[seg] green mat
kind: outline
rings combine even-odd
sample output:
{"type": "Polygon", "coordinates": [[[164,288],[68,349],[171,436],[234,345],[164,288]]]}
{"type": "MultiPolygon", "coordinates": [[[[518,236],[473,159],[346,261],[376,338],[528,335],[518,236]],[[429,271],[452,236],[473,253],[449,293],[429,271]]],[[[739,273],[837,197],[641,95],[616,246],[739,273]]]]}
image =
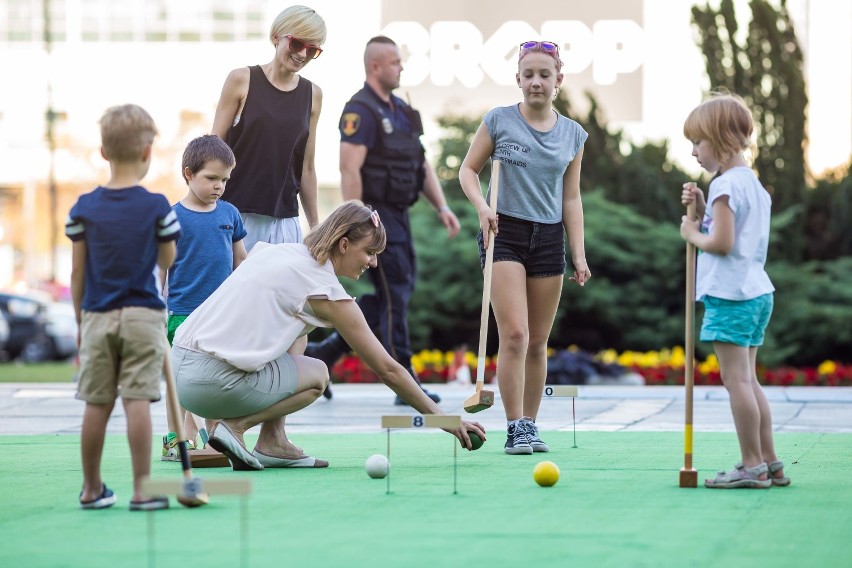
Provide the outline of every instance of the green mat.
{"type": "MultiPolygon", "coordinates": [[[[444,433],[393,432],[391,494],[386,495],[386,481],[368,479],[363,466],[368,455],[387,452],[385,434],[299,435],[295,442],[331,463],[330,469],[233,472],[228,469],[195,470],[203,479],[250,477],[254,486],[250,497],[213,496],[208,506],[190,510],[179,506],[173,498],[171,510],[135,514],[127,511],[131,490],[129,454],[124,436],[108,436],[102,475],[120,499],[112,509],[85,512],[76,506],[80,486],[79,439],[72,435],[0,437],[3,459],[0,468],[0,567],[109,567],[154,566],[209,567],[266,566],[463,567],[538,566],[852,566],[852,435],[806,433],[777,435],[778,452],[794,485],[766,490],[679,489],[678,472],[682,464],[682,435],[674,433],[578,433],[578,448],[572,448],[572,433],[544,433],[553,452],[528,456],[505,456],[497,433],[477,452],[458,451],[455,496],[452,439],[444,433]],[[561,480],[552,488],[539,488],[532,479],[533,465],[547,458],[561,467],[561,480]]],[[[739,460],[734,433],[698,433],[694,441],[700,481],[739,460]]],[[[153,478],[180,478],[179,464],[154,461],[153,478]]]]}

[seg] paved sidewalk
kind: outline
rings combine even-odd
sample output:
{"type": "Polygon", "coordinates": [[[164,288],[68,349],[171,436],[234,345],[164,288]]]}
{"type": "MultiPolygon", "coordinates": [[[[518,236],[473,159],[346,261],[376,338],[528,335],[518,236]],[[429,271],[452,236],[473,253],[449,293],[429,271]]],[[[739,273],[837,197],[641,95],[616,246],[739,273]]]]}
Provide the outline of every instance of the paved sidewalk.
{"type": "MultiPolygon", "coordinates": [[[[575,405],[577,431],[682,431],[684,422],[684,387],[652,386],[580,386],[575,405]]],[[[47,434],[80,434],[83,404],[74,398],[75,384],[32,384],[0,383],[0,435],[47,434]]],[[[393,392],[379,384],[334,384],[332,401],[321,399],[287,419],[288,433],[380,432],[380,416],[392,414],[414,414],[412,408],[393,405],[393,392]]],[[[766,391],[772,407],[775,430],[779,432],[819,432],[852,433],[852,387],[767,387],[766,391]]],[[[694,395],[694,422],[696,431],[734,431],[726,390],[722,387],[696,387],[694,395]]],[[[489,430],[501,430],[506,427],[499,397],[492,409],[473,415],[464,414],[463,401],[473,393],[473,388],[453,385],[428,385],[442,396],[441,409],[448,414],[459,414],[480,422],[489,430]]],[[[543,399],[537,422],[542,430],[573,430],[572,398],[543,399]]],[[[151,406],[155,435],[166,431],[165,405],[162,401],[151,406]]],[[[109,433],[124,433],[127,426],[120,400],[116,405],[108,429],[109,433]]]]}

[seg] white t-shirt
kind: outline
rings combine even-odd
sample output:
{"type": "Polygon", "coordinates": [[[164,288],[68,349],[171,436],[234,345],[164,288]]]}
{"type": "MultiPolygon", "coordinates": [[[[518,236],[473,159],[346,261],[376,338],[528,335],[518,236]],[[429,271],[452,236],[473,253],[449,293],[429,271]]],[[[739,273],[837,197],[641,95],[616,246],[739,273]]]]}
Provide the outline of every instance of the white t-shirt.
{"type": "Polygon", "coordinates": [[[736,167],[728,170],[713,180],[710,185],[705,214],[702,224],[702,232],[711,232],[713,224],[713,204],[720,196],[728,196],[728,203],[735,216],[734,243],[729,255],[720,255],[699,251],[696,280],[696,297],[699,301],[706,295],[724,299],[740,301],[752,299],[775,290],[764,268],[767,255],[770,227],[771,197],[749,167],[736,167]]]}
{"type": "Polygon", "coordinates": [[[303,244],[279,244],[257,243],[246,260],[178,327],[174,340],[174,346],[208,354],[247,372],[254,372],[286,353],[296,340],[317,327],[331,327],[330,323],[318,318],[311,312],[307,299],[351,300],[337,278],[330,261],[320,266],[303,244]]]}

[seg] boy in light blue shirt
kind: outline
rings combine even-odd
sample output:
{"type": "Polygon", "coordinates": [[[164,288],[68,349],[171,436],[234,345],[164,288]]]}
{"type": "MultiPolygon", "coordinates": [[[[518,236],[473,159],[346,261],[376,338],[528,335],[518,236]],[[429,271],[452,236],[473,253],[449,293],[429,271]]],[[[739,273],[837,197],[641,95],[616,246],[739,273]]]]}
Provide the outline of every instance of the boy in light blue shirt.
{"type": "MultiPolygon", "coordinates": [[[[176,330],[191,313],[204,302],[245,258],[247,253],[243,243],[246,233],[239,211],[231,204],[220,199],[235,164],[235,157],[229,146],[216,135],[205,135],[192,140],[185,150],[182,161],[182,174],[188,185],[187,195],[172,208],[181,224],[182,232],[177,244],[177,258],[168,273],[168,340],[171,345],[176,330]]],[[[163,438],[162,461],[180,461],[175,428],[169,417],[169,433],[163,438]]],[[[194,449],[196,435],[199,431],[192,413],[185,412],[185,425],[190,449],[194,449]]],[[[201,429],[202,441],[206,444],[206,431],[201,429]]]]}

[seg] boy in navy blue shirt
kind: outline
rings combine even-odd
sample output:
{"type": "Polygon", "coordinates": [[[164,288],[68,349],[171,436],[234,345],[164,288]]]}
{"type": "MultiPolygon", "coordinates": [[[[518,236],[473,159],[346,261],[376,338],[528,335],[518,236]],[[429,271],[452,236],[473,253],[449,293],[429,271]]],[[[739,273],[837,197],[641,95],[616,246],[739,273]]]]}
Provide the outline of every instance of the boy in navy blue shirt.
{"type": "Polygon", "coordinates": [[[166,348],[162,332],[166,320],[165,307],[154,271],[156,266],[164,273],[174,261],[180,228],[177,218],[164,195],[151,193],[138,184],[149,170],[156,128],[150,115],[136,104],[109,108],[100,120],[102,142],[101,154],[110,164],[110,178],[107,183],[80,197],[71,210],[66,225],[66,235],[73,241],[71,291],[79,328],[80,375],[77,397],[86,402],[81,435],[81,450],[83,477],[80,506],[85,509],[99,509],[112,506],[116,500],[114,493],[102,481],[100,468],[107,423],[119,395],[123,399],[133,471],[133,493],[130,510],[150,510],[168,508],[167,497],[148,498],[142,493],[141,481],[150,474],[152,433],[149,403],[160,399],[159,384],[166,348]]]}

